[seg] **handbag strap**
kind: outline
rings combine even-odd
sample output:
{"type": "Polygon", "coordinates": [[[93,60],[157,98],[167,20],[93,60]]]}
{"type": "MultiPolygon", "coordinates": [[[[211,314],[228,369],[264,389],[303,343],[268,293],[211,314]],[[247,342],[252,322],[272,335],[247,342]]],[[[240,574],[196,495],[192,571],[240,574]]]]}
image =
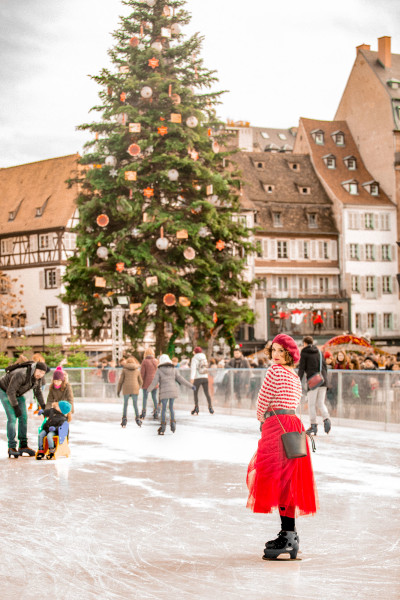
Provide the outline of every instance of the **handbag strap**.
{"type": "Polygon", "coordinates": [[[322,371],[322,354],[320,350],[318,349],[319,350],[320,358],[320,362],[319,373],[323,372],[322,371]]]}

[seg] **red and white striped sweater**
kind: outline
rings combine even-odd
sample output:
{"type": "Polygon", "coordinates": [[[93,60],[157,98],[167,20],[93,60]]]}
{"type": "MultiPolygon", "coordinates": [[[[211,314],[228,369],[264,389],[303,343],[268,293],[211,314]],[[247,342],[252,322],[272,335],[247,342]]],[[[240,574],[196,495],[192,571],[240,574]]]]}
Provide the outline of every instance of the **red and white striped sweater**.
{"type": "Polygon", "coordinates": [[[281,409],[295,409],[299,403],[301,398],[302,392],[301,382],[297,374],[278,364],[273,364],[268,370],[258,396],[257,405],[257,419],[264,422],[264,414],[267,409],[271,411],[271,406],[274,410],[281,409]]]}

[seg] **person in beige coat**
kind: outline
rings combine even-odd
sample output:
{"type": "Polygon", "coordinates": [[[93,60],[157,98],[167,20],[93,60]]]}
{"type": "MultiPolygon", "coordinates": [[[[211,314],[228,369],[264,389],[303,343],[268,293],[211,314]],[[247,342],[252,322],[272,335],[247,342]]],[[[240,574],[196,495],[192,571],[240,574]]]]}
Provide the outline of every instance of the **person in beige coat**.
{"type": "Polygon", "coordinates": [[[73,392],[71,384],[67,380],[67,373],[62,370],[62,367],[58,367],[53,374],[53,380],[50,386],[48,394],[45,408],[48,409],[52,408],[53,403],[63,401],[69,402],[71,405],[71,409],[69,417],[71,417],[71,413],[74,413],[74,401],[73,392]]]}
{"type": "Polygon", "coordinates": [[[139,427],[142,425],[142,421],[139,416],[138,405],[138,399],[139,391],[143,383],[142,377],[140,373],[140,366],[137,360],[133,357],[128,357],[124,366],[118,382],[117,392],[118,398],[122,389],[124,400],[121,426],[125,427],[127,423],[127,411],[129,398],[132,397],[133,405],[135,413],[135,418],[136,422],[139,427]]]}

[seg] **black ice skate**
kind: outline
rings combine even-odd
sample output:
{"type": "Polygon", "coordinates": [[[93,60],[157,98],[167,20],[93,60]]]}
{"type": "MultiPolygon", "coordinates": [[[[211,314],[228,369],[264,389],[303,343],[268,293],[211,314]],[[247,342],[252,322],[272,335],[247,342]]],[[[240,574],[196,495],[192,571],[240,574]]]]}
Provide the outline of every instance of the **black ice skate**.
{"type": "Polygon", "coordinates": [[[46,459],[49,460],[55,459],[55,449],[50,449],[47,455],[46,454],[46,459]]]}
{"type": "Polygon", "coordinates": [[[140,419],[143,420],[145,419],[146,415],[146,410],[142,410],[141,414],[140,415],[140,419]]]}
{"type": "Polygon", "coordinates": [[[297,532],[291,531],[281,531],[279,534],[277,539],[267,543],[264,551],[263,560],[272,560],[277,559],[282,554],[290,553],[290,559],[296,559],[299,548],[299,541],[298,537],[297,532]],[[267,548],[267,544],[271,545],[267,548]]]}
{"type": "Polygon", "coordinates": [[[45,454],[44,450],[38,450],[38,452],[36,454],[36,460],[42,460],[44,458],[45,454]]]}
{"type": "MultiPolygon", "coordinates": [[[[270,549],[268,548],[273,548],[275,543],[279,537],[280,536],[284,533],[282,529],[277,535],[277,538],[273,540],[269,541],[265,544],[265,548],[270,549]]],[[[300,542],[299,535],[298,535],[296,529],[295,532],[293,532],[297,534],[297,538],[298,543],[300,542]]]]}
{"type": "Polygon", "coordinates": [[[196,406],[195,407],[191,412],[192,415],[196,415],[194,414],[198,415],[199,413],[199,408],[200,407],[196,406]]]}
{"type": "Polygon", "coordinates": [[[19,450],[20,456],[23,456],[23,454],[26,454],[31,457],[35,456],[36,452],[28,447],[23,447],[25,448],[20,447],[19,450]]]}
{"type": "Polygon", "coordinates": [[[158,409],[154,409],[153,414],[153,419],[156,420],[159,418],[159,414],[158,409]]]}
{"type": "Polygon", "coordinates": [[[138,417],[136,417],[135,422],[136,420],[136,424],[140,427],[142,426],[142,422],[140,418],[138,417]]]}
{"type": "Polygon", "coordinates": [[[329,418],[325,418],[327,419],[324,419],[324,430],[327,435],[330,432],[331,428],[331,422],[329,418]]]}
{"type": "Polygon", "coordinates": [[[318,427],[317,424],[311,424],[309,428],[306,431],[306,432],[309,436],[313,435],[316,436],[317,434],[318,427]]]}
{"type": "Polygon", "coordinates": [[[176,421],[171,420],[170,425],[171,431],[174,433],[176,430],[176,421]]]}
{"type": "Polygon", "coordinates": [[[20,456],[20,452],[15,448],[8,448],[8,457],[11,458],[11,457],[18,458],[20,456]]]}
{"type": "Polygon", "coordinates": [[[214,410],[212,406],[213,405],[209,405],[209,408],[208,406],[210,414],[214,414],[214,410]]]}
{"type": "Polygon", "coordinates": [[[158,429],[158,435],[164,435],[166,428],[166,422],[161,422],[161,425],[158,429]]]}
{"type": "Polygon", "coordinates": [[[121,423],[121,427],[125,428],[127,424],[127,418],[125,417],[123,417],[121,423]]]}

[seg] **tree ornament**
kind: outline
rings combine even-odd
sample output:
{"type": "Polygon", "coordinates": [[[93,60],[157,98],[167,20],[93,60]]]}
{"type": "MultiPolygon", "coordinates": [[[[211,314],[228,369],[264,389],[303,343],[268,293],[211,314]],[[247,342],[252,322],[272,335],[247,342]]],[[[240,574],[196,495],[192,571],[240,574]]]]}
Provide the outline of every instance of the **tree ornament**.
{"type": "Polygon", "coordinates": [[[177,181],[179,177],[179,172],[175,169],[170,169],[168,172],[168,177],[170,181],[177,181]]]}
{"type": "Polygon", "coordinates": [[[148,86],[144,86],[141,90],[140,93],[141,97],[145,99],[147,99],[151,98],[153,93],[152,88],[148,86]]]}
{"type": "Polygon", "coordinates": [[[97,249],[96,253],[99,258],[104,259],[104,260],[108,258],[108,250],[106,247],[102,246],[101,246],[97,249]]]}
{"type": "Polygon", "coordinates": [[[136,123],[136,122],[134,123],[129,123],[129,133],[140,133],[141,131],[141,123],[136,123]]]}
{"type": "Polygon", "coordinates": [[[127,93],[123,92],[120,94],[120,98],[121,102],[125,102],[126,100],[126,94],[127,93]]]}
{"type": "Polygon", "coordinates": [[[188,239],[188,233],[186,229],[181,229],[183,230],[178,230],[176,233],[176,238],[179,239],[188,239]]]}
{"type": "Polygon", "coordinates": [[[171,15],[171,10],[169,6],[165,5],[163,8],[163,16],[168,17],[172,16],[171,15]]]}
{"type": "Polygon", "coordinates": [[[142,311],[141,306],[142,308],[142,303],[130,303],[129,315],[130,314],[140,314],[142,311]]]}
{"type": "Polygon", "coordinates": [[[189,307],[191,303],[190,299],[184,296],[180,296],[178,300],[181,305],[181,306],[188,307],[189,307]]]}
{"type": "Polygon", "coordinates": [[[129,43],[131,47],[137,47],[139,44],[139,39],[135,36],[134,36],[130,39],[129,43]]]}
{"type": "Polygon", "coordinates": [[[129,66],[123,65],[122,64],[119,68],[119,72],[122,74],[129,74],[130,71],[129,66]]]}
{"type": "Polygon", "coordinates": [[[204,227],[201,227],[198,233],[200,237],[204,238],[210,235],[210,231],[207,227],[203,226],[204,227]]]}
{"type": "Polygon", "coordinates": [[[202,206],[198,206],[191,209],[192,214],[200,214],[202,211],[202,206]]]}
{"type": "Polygon", "coordinates": [[[168,132],[168,128],[166,126],[162,126],[158,128],[158,133],[162,136],[166,135],[168,132]]]}
{"type": "Polygon", "coordinates": [[[182,121],[182,115],[178,113],[171,113],[170,118],[170,122],[175,123],[179,123],[179,125],[182,121]]]}
{"type": "Polygon", "coordinates": [[[156,3],[157,0],[145,0],[147,5],[150,7],[154,7],[156,3]]]}
{"type": "Polygon", "coordinates": [[[194,128],[198,126],[198,119],[194,116],[189,116],[186,121],[186,125],[191,128],[194,128]]]}
{"type": "Polygon", "coordinates": [[[199,155],[197,151],[193,149],[192,148],[189,152],[189,156],[194,160],[197,161],[199,157],[199,155]]]}
{"type": "Polygon", "coordinates": [[[116,157],[112,156],[107,156],[105,160],[105,165],[110,167],[114,167],[117,165],[117,161],[116,157]]]}
{"type": "Polygon", "coordinates": [[[128,149],[128,153],[132,156],[135,157],[139,155],[141,150],[139,145],[137,144],[131,144],[128,149]]]}
{"type": "Polygon", "coordinates": [[[148,66],[149,66],[153,69],[159,67],[159,60],[154,57],[148,60],[148,66]]]}
{"type": "Polygon", "coordinates": [[[105,278],[101,277],[95,277],[95,287],[106,287],[106,282],[105,278]]]}
{"type": "Polygon", "coordinates": [[[125,113],[119,113],[116,117],[116,119],[119,124],[125,125],[125,124],[127,120],[127,114],[125,113]]]}
{"type": "Polygon", "coordinates": [[[166,27],[162,27],[161,30],[161,37],[166,38],[171,38],[171,29],[170,29],[166,27]]]}
{"type": "Polygon", "coordinates": [[[112,95],[112,91],[113,91],[111,86],[108,86],[107,88],[107,92],[108,96],[111,96],[112,95]]]}
{"type": "Polygon", "coordinates": [[[97,217],[96,221],[98,226],[102,227],[106,227],[108,225],[109,221],[109,217],[105,214],[101,214],[97,217]]]}
{"type": "Polygon", "coordinates": [[[216,246],[217,250],[222,251],[225,247],[225,242],[221,240],[219,240],[216,242],[216,246]]]}
{"type": "Polygon", "coordinates": [[[161,237],[157,239],[156,244],[157,248],[160,250],[164,251],[168,249],[169,243],[166,237],[161,237]]]}
{"type": "Polygon", "coordinates": [[[126,181],[136,181],[137,179],[137,172],[133,171],[125,171],[125,172],[124,176],[126,181]]]}
{"type": "Polygon", "coordinates": [[[178,94],[174,93],[171,97],[172,102],[174,105],[178,105],[181,104],[181,98],[178,94]]]}
{"type": "Polygon", "coordinates": [[[125,266],[125,263],[123,262],[120,262],[116,263],[116,271],[120,273],[124,270],[125,266]]]}
{"type": "Polygon", "coordinates": [[[169,307],[174,306],[176,302],[176,298],[174,294],[170,293],[168,293],[164,295],[163,300],[164,304],[169,307]]]}
{"type": "Polygon", "coordinates": [[[115,177],[117,177],[118,173],[118,170],[116,169],[111,169],[110,172],[110,176],[115,177]]]}
{"type": "Polygon", "coordinates": [[[157,304],[153,303],[150,303],[147,308],[148,310],[149,315],[153,315],[156,314],[157,310],[157,304]]]}
{"type": "Polygon", "coordinates": [[[156,276],[147,276],[145,282],[146,280],[146,285],[150,287],[150,286],[159,284],[158,283],[158,277],[156,276]]]}
{"type": "Polygon", "coordinates": [[[131,229],[130,234],[131,236],[135,238],[139,237],[140,233],[141,233],[139,228],[135,227],[131,229]]]}
{"type": "Polygon", "coordinates": [[[152,198],[150,197],[154,196],[154,190],[152,188],[148,187],[143,190],[143,195],[147,198],[152,198]]]}
{"type": "Polygon", "coordinates": [[[218,316],[216,312],[214,312],[213,315],[213,322],[216,324],[218,320],[218,316]]]}
{"type": "Polygon", "coordinates": [[[218,143],[219,142],[214,141],[212,144],[212,151],[216,154],[220,152],[220,147],[218,143]]]}
{"type": "Polygon", "coordinates": [[[181,28],[179,24],[177,23],[173,23],[171,26],[171,34],[174,35],[179,35],[181,32],[181,28]]]}
{"type": "Polygon", "coordinates": [[[151,44],[151,48],[159,52],[162,52],[163,47],[161,42],[157,41],[156,41],[151,44]]]}
{"type": "Polygon", "coordinates": [[[184,252],[184,257],[188,260],[192,260],[195,258],[196,254],[195,250],[191,247],[187,247],[184,252]]]}
{"type": "Polygon", "coordinates": [[[210,184],[206,187],[206,195],[209,196],[213,194],[213,186],[214,185],[210,184]]]}

